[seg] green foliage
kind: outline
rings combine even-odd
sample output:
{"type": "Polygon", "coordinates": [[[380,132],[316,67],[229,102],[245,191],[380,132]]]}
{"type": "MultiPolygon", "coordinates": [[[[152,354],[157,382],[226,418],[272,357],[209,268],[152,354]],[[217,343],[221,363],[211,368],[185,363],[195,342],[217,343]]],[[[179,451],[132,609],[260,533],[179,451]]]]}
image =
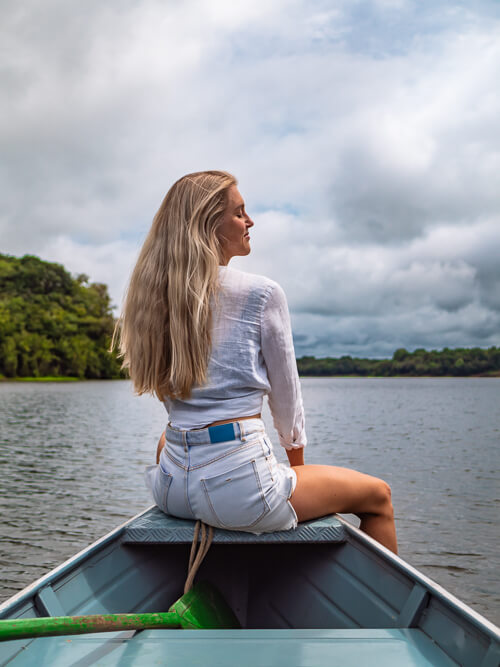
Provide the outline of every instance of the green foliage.
{"type": "MultiPolygon", "coordinates": [[[[106,284],[89,283],[89,277],[82,273],[74,278],[60,265],[43,261],[37,257],[28,255],[21,258],[0,254],[0,377],[45,378],[49,377],[110,378],[124,377],[116,356],[108,351],[114,323],[106,284]]],[[[348,357],[317,359],[310,355],[297,360],[300,375],[325,376],[345,375],[368,376],[445,376],[500,375],[500,348],[492,347],[488,349],[477,348],[435,351],[427,351],[421,348],[411,352],[399,347],[394,353],[392,359],[378,360],[348,357]]]]}
{"type": "Polygon", "coordinates": [[[363,359],[349,357],[317,359],[311,356],[303,357],[297,360],[299,373],[304,376],[337,376],[342,375],[371,376],[447,376],[500,375],[500,348],[492,347],[488,349],[476,348],[460,348],[453,350],[445,348],[441,351],[434,350],[430,351],[420,348],[413,352],[409,352],[403,348],[396,350],[391,360],[363,359]]]}
{"type": "Polygon", "coordinates": [[[13,377],[45,377],[114,378],[122,376],[116,356],[108,351],[114,326],[110,300],[106,285],[98,283],[88,283],[88,277],[82,273],[75,279],[59,264],[46,262],[34,256],[27,255],[21,258],[0,254],[0,376],[13,377]]]}
{"type": "Polygon", "coordinates": [[[408,357],[409,353],[405,348],[399,348],[394,352],[393,357],[393,361],[397,362],[402,361],[408,357]]]}

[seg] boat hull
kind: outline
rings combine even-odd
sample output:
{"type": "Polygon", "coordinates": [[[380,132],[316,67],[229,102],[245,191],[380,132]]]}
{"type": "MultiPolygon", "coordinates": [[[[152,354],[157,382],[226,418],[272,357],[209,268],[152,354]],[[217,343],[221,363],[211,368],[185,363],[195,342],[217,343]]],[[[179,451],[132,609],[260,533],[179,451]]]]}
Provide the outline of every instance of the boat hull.
{"type": "MultiPolygon", "coordinates": [[[[499,629],[396,556],[339,517],[330,517],[300,525],[297,531],[259,535],[218,530],[197,578],[209,581],[219,588],[242,624],[243,630],[211,631],[162,630],[3,642],[0,646],[0,665],[69,664],[84,658],[86,664],[191,664],[235,665],[233,649],[239,653],[238,664],[329,665],[337,664],[462,665],[497,667],[500,657],[499,629]]],[[[151,508],[121,526],[0,606],[0,618],[165,611],[183,592],[194,524],[165,517],[157,508],[151,508]]]]}

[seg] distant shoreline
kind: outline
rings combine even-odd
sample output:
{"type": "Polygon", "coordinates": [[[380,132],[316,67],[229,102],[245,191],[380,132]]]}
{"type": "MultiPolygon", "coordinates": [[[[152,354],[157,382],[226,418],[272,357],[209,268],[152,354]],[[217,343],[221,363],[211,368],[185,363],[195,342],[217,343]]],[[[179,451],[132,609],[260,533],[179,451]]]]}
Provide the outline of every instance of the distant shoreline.
{"type": "MultiPolygon", "coordinates": [[[[362,379],[409,379],[432,378],[436,379],[443,378],[465,379],[470,378],[492,378],[496,379],[500,378],[500,371],[493,371],[489,373],[469,375],[467,376],[445,375],[436,376],[430,375],[372,375],[350,374],[341,375],[307,374],[300,374],[300,378],[347,379],[361,378],[362,379]]],[[[0,377],[0,383],[24,382],[31,383],[38,383],[42,382],[49,383],[80,382],[97,381],[109,382],[111,380],[129,380],[129,378],[83,378],[62,376],[60,377],[50,376],[48,377],[16,377],[14,378],[0,377]]]]}
{"type": "Polygon", "coordinates": [[[446,378],[464,379],[471,378],[500,378],[500,371],[494,371],[490,373],[478,374],[473,374],[465,376],[450,375],[408,375],[404,374],[394,375],[372,375],[352,374],[346,375],[300,374],[299,378],[323,378],[327,379],[340,378],[351,378],[372,379],[376,378],[381,379],[410,379],[433,378],[433,379],[446,378]]]}
{"type": "Polygon", "coordinates": [[[0,376],[0,382],[62,382],[72,382],[85,381],[85,378],[71,377],[63,376],[59,377],[55,376],[37,377],[15,377],[11,378],[0,376]]]}

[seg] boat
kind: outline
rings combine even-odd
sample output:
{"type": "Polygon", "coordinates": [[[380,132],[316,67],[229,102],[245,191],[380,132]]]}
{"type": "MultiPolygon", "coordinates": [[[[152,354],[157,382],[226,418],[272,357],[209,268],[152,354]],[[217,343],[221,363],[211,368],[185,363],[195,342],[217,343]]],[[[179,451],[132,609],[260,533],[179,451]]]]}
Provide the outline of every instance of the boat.
{"type": "MultiPolygon", "coordinates": [[[[392,665],[498,667],[500,660],[500,629],[341,517],[334,515],[299,524],[298,529],[260,535],[215,529],[210,548],[196,575],[197,581],[207,581],[220,591],[241,624],[241,629],[150,629],[5,640],[0,643],[0,665],[21,666],[113,665],[141,667],[149,665],[272,666],[303,667],[392,665]]],[[[149,507],[0,605],[0,619],[12,619],[134,612],[165,612],[183,593],[195,523],[166,516],[156,507],[149,507]]]]}

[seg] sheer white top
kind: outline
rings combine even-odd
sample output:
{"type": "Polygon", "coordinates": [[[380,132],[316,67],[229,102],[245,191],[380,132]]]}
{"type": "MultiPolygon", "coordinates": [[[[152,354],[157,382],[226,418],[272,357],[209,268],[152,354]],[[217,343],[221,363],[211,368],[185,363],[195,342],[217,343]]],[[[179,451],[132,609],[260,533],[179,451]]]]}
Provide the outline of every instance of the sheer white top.
{"type": "Polygon", "coordinates": [[[263,395],[267,394],[274,424],[279,436],[280,444],[287,449],[300,448],[306,445],[303,404],[295,357],[289,313],[285,295],[281,287],[270,279],[221,266],[219,272],[220,290],[213,308],[212,350],[208,367],[208,381],[204,386],[195,386],[189,399],[166,399],[165,403],[172,427],[189,430],[199,428],[216,421],[253,415],[262,412],[263,395]]]}

